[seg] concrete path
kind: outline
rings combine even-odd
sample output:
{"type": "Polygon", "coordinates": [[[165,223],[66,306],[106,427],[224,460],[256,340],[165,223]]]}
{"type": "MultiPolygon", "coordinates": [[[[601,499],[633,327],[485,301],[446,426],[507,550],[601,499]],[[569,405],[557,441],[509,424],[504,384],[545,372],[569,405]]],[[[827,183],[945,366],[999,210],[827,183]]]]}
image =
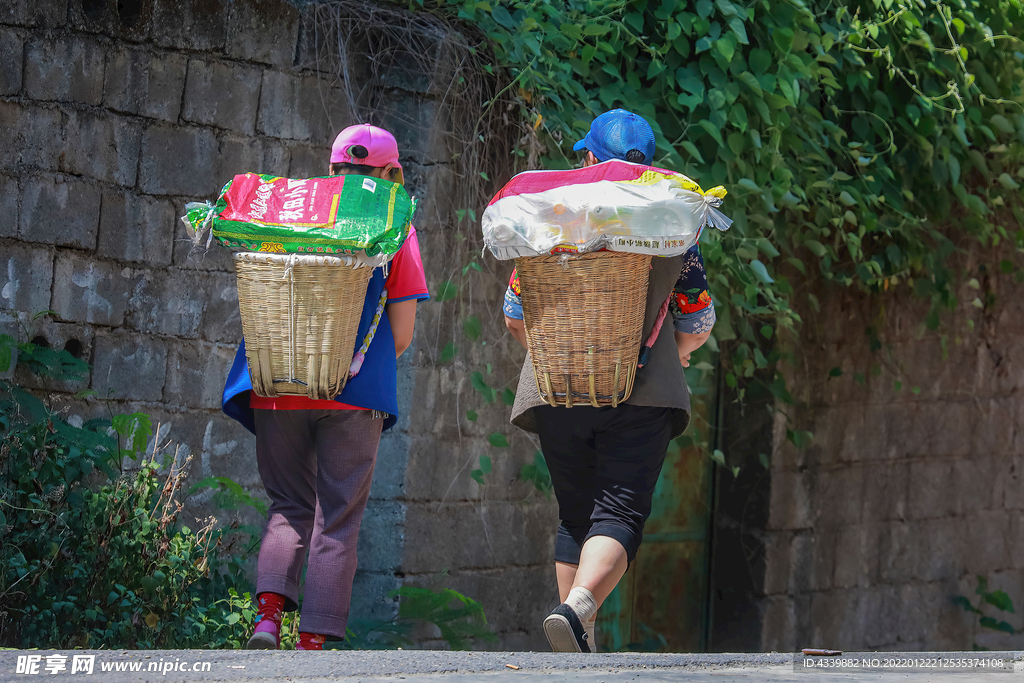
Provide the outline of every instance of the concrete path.
{"type": "Polygon", "coordinates": [[[152,682],[209,682],[251,683],[269,681],[316,683],[327,681],[428,683],[435,681],[501,683],[624,683],[632,681],[712,681],[716,683],[811,683],[816,680],[885,683],[920,683],[934,681],[999,683],[1010,679],[1024,681],[1024,652],[998,653],[846,653],[841,660],[814,659],[824,667],[805,666],[803,657],[786,654],[627,654],[557,655],[550,653],[512,653],[431,651],[277,652],[217,651],[39,651],[0,651],[0,682],[34,680],[37,675],[53,681],[152,682]],[[982,658],[1003,660],[1005,668],[961,668],[982,658]],[[955,668],[936,668],[940,661],[955,668]],[[840,670],[834,664],[847,664],[840,670]]]}

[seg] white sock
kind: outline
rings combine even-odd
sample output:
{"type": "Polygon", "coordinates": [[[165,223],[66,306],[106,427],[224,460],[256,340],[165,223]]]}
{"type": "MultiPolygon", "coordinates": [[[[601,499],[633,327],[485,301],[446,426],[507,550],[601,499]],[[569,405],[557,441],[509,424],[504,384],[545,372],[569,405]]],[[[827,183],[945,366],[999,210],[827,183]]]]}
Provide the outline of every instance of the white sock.
{"type": "Polygon", "coordinates": [[[565,604],[569,605],[577,614],[581,622],[587,622],[594,619],[598,606],[592,593],[584,587],[576,587],[571,590],[566,599],[565,604]]]}
{"type": "Polygon", "coordinates": [[[596,614],[588,621],[581,622],[588,637],[588,641],[587,641],[592,653],[598,653],[596,634],[596,614]]]}

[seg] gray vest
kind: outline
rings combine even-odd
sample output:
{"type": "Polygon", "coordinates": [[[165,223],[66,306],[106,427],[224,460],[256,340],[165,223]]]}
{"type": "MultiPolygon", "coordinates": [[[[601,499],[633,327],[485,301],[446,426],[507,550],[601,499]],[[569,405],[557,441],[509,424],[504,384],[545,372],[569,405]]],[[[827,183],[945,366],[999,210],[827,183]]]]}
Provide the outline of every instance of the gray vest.
{"type": "MultiPolygon", "coordinates": [[[[638,370],[631,395],[624,403],[635,405],[672,408],[673,437],[683,434],[688,424],[690,409],[689,394],[675,341],[671,314],[668,314],[650,353],[648,364],[638,370]]],[[[652,330],[660,308],[673,289],[682,268],[682,257],[653,257],[649,281],[642,338],[645,343],[652,330]]],[[[511,419],[512,424],[528,432],[538,432],[532,408],[547,405],[538,392],[530,357],[528,353],[521,372],[511,419]]]]}

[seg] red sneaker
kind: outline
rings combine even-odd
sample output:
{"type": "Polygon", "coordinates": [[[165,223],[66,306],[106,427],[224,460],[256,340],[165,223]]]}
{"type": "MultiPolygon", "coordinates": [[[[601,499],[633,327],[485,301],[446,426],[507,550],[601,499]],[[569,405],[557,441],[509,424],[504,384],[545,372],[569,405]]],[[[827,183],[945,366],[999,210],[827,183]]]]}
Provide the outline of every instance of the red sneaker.
{"type": "Polygon", "coordinates": [[[258,595],[258,611],[254,621],[256,625],[253,634],[248,641],[246,647],[248,649],[268,649],[275,650],[280,648],[280,628],[283,610],[285,603],[285,597],[275,593],[265,592],[258,595]]]}
{"type": "Polygon", "coordinates": [[[323,646],[326,640],[324,635],[302,632],[300,630],[300,639],[296,646],[296,650],[323,650],[323,646]]]}

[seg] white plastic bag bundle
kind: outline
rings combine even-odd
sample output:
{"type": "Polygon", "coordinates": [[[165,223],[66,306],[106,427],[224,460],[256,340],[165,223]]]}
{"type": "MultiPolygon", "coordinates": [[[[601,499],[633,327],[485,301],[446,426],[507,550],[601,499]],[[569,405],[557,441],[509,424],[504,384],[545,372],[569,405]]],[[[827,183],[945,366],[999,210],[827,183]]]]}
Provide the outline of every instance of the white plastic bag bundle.
{"type": "Polygon", "coordinates": [[[728,229],[732,221],[717,209],[725,194],[724,188],[715,188],[705,193],[697,184],[685,176],[661,169],[619,161],[611,161],[589,167],[567,171],[535,171],[518,175],[494,198],[483,214],[482,225],[485,244],[499,260],[557,252],[588,252],[604,249],[671,257],[683,253],[695,244],[703,227],[709,225],[721,230],[728,229]]]}

